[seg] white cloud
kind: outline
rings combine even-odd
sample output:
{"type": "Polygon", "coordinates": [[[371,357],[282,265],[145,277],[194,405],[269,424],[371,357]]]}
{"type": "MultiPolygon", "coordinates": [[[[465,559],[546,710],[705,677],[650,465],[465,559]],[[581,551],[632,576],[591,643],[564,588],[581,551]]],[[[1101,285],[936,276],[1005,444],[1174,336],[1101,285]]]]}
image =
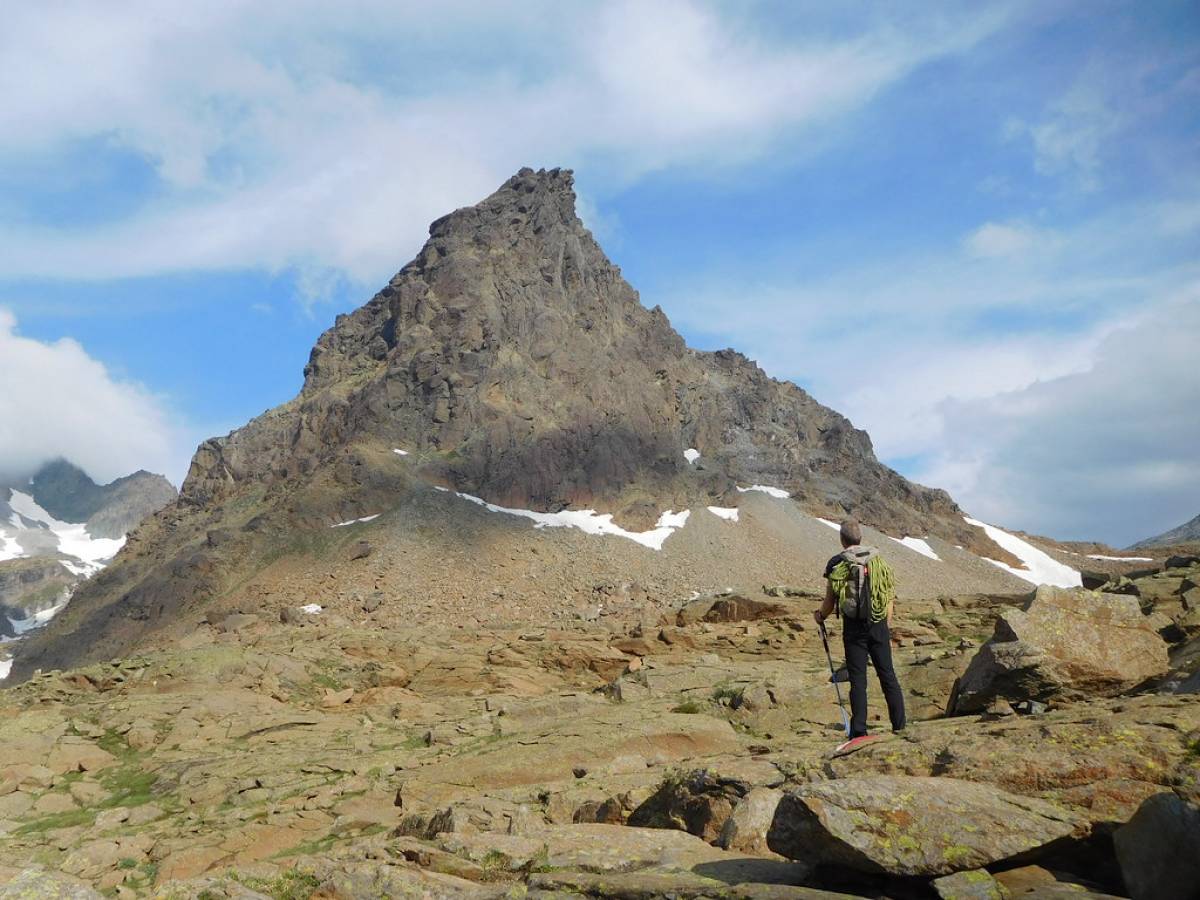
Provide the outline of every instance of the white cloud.
{"type": "Polygon", "coordinates": [[[35,155],[98,135],[151,161],[164,185],[160,195],[132,216],[103,226],[65,229],[0,223],[0,269],[13,276],[61,276],[64,271],[99,278],[230,267],[303,268],[317,285],[329,270],[364,282],[384,278],[420,244],[426,223],[454,207],[476,201],[522,165],[581,165],[615,183],[670,165],[720,166],[755,158],[783,132],[813,126],[860,107],[879,91],[925,61],[966,49],[1005,23],[1005,9],[879,22],[852,34],[789,44],[751,22],[747,10],[681,1],[599,5],[422,3],[223,2],[171,7],[145,2],[101,9],[82,2],[14,9],[0,39],[0,158],[35,155]]]}
{"type": "Polygon", "coordinates": [[[978,515],[1067,538],[1100,538],[1120,547],[1160,532],[1200,513],[1200,417],[1195,411],[1200,395],[1200,369],[1194,364],[1200,335],[1200,282],[1173,299],[1154,306],[1110,332],[1099,344],[1086,371],[1033,383],[1020,390],[943,404],[945,424],[940,450],[923,477],[952,488],[958,501],[978,515]]]}
{"type": "Polygon", "coordinates": [[[0,308],[0,446],[0,474],[8,476],[28,474],[47,461],[62,455],[103,483],[142,468],[178,476],[181,458],[179,437],[168,418],[161,401],[137,385],[114,378],[101,363],[90,357],[81,345],[69,339],[46,343],[17,335],[15,316],[0,308]]]}
{"type": "Polygon", "coordinates": [[[1019,255],[1037,246],[1039,242],[1046,240],[1034,229],[1025,225],[988,222],[973,231],[964,238],[964,247],[970,255],[982,258],[993,258],[1019,255]]]}
{"type": "Polygon", "coordinates": [[[988,254],[970,253],[971,238],[996,230],[977,229],[958,243],[839,269],[821,278],[768,270],[749,259],[734,273],[703,272],[668,296],[643,295],[647,302],[658,302],[687,334],[731,344],[752,356],[772,375],[795,379],[869,433],[878,454],[921,482],[947,489],[972,515],[998,524],[1066,537],[1090,537],[1124,544],[1194,516],[1200,500],[1188,487],[1196,443],[1177,419],[1200,398],[1195,366],[1186,359],[1200,341],[1194,307],[1200,306],[1200,270],[1190,252],[1196,230],[1163,214],[1171,205],[1140,204],[1111,211],[1071,228],[1023,228],[1028,241],[996,240],[988,254]],[[747,283],[747,270],[769,280],[747,283]],[[1172,332],[1155,347],[1154,332],[1172,332]]]}

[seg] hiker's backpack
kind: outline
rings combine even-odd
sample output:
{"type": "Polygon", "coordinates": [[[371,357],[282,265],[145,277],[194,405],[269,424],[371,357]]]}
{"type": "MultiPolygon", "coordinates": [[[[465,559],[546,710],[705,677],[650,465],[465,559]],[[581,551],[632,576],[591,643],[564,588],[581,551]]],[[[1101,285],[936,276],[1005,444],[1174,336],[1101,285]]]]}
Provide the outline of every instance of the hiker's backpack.
{"type": "Polygon", "coordinates": [[[843,559],[838,565],[846,567],[845,586],[838,605],[841,615],[848,619],[855,619],[870,623],[872,606],[871,601],[870,568],[872,560],[864,564],[843,559]]]}
{"type": "Polygon", "coordinates": [[[844,554],[828,575],[837,601],[836,608],[841,616],[869,623],[886,620],[891,601],[895,594],[895,583],[893,573],[885,560],[875,551],[864,559],[852,559],[844,554]]]}

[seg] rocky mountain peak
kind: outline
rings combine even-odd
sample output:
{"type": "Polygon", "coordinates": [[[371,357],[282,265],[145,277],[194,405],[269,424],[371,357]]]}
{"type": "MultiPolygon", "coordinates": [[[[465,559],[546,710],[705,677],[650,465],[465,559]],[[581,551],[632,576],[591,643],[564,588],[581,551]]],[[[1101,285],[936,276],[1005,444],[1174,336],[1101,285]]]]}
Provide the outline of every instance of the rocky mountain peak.
{"type": "Polygon", "coordinates": [[[424,248],[362,308],[339,319],[315,344],[298,400],[199,450],[183,492],[186,503],[208,504],[247,482],[274,484],[331,463],[350,446],[366,440],[426,452],[420,475],[439,484],[510,506],[549,511],[582,505],[613,513],[623,522],[646,525],[662,511],[705,499],[724,503],[739,484],[768,484],[790,492],[813,510],[836,515],[848,510],[890,531],[914,534],[941,533],[965,544],[976,539],[947,495],[910,484],[875,459],[868,435],[791,383],[774,381],[740,353],[691,351],[660,309],[647,309],[578,218],[570,170],[525,168],[483,201],[434,221],[424,248]],[[683,454],[696,448],[705,463],[693,467],[683,454]]]}

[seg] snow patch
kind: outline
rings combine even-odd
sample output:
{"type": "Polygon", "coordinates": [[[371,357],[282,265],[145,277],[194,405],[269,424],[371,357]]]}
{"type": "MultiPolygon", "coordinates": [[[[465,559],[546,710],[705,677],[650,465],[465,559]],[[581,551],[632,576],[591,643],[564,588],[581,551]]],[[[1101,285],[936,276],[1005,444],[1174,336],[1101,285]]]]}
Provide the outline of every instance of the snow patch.
{"type": "Polygon", "coordinates": [[[88,577],[96,571],[94,569],[84,565],[65,560],[59,560],[60,564],[69,572],[74,575],[84,577],[88,577]]]}
{"type": "Polygon", "coordinates": [[[0,681],[7,679],[12,667],[13,663],[12,659],[0,660],[0,681]]]}
{"type": "Polygon", "coordinates": [[[729,521],[736,522],[739,520],[739,512],[738,508],[725,508],[713,506],[707,506],[709,512],[718,517],[729,521]]]}
{"type": "Polygon", "coordinates": [[[321,605],[315,603],[311,603],[299,607],[300,611],[310,615],[322,613],[323,609],[321,605]]]}
{"type": "Polygon", "coordinates": [[[94,538],[89,534],[85,523],[68,523],[56,519],[44,509],[30,495],[12,489],[9,504],[14,514],[10,519],[21,528],[18,517],[43,527],[57,537],[59,552],[76,558],[89,569],[89,574],[94,574],[121,549],[125,542],[125,537],[117,539],[94,538]]]}
{"type": "Polygon", "coordinates": [[[23,551],[20,545],[15,538],[4,535],[0,535],[0,561],[4,561],[19,558],[23,556],[23,551]]]}
{"type": "Polygon", "coordinates": [[[751,492],[762,492],[779,499],[788,499],[791,493],[776,487],[757,484],[744,488],[738,485],[737,490],[742,493],[751,492]]]}
{"type": "Polygon", "coordinates": [[[688,448],[683,455],[689,464],[693,464],[701,455],[697,449],[693,448],[688,448]]]}
{"type": "Polygon", "coordinates": [[[372,514],[372,515],[334,524],[330,526],[331,528],[344,527],[356,524],[370,522],[379,517],[382,514],[372,514]]]}
{"type": "Polygon", "coordinates": [[[69,604],[70,592],[66,591],[54,605],[45,609],[37,611],[27,618],[23,619],[8,619],[16,636],[21,636],[30,631],[42,627],[48,623],[69,604]]]}
{"type": "Polygon", "coordinates": [[[661,550],[666,539],[686,523],[690,509],[677,513],[669,510],[663,513],[652,530],[644,532],[630,532],[613,523],[611,514],[599,514],[590,509],[580,510],[565,510],[554,513],[546,513],[529,510],[502,507],[465,493],[455,492],[457,496],[491,511],[526,518],[534,521],[536,528],[553,527],[573,527],[594,535],[612,535],[628,539],[654,550],[661,550]]]}
{"type": "Polygon", "coordinates": [[[996,560],[983,558],[988,562],[1034,584],[1044,584],[1067,588],[1083,585],[1080,572],[1056,560],[1043,551],[1020,538],[999,528],[968,517],[963,518],[969,524],[983,529],[989,538],[1005,550],[1017,557],[1024,565],[1025,569],[1018,569],[996,560]]]}
{"type": "Polygon", "coordinates": [[[841,528],[839,523],[836,523],[830,520],[819,517],[815,517],[817,521],[839,532],[840,533],[841,528]]]}
{"type": "Polygon", "coordinates": [[[940,558],[925,540],[914,537],[906,536],[899,539],[891,538],[897,542],[920,554],[940,562],[940,558]]]}
{"type": "Polygon", "coordinates": [[[409,455],[409,451],[397,448],[394,448],[393,451],[396,455],[405,456],[409,455]]]}
{"type": "Polygon", "coordinates": [[[1126,562],[1148,562],[1153,561],[1153,558],[1143,557],[1131,557],[1109,556],[1093,554],[1089,554],[1086,558],[1098,560],[1126,562]]]}

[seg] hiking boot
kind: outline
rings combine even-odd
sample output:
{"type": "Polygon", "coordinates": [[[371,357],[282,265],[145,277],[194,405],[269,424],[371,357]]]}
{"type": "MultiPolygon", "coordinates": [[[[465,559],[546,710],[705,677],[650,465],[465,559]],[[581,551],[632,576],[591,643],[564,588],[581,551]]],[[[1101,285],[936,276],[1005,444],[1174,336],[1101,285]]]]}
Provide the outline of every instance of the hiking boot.
{"type": "Polygon", "coordinates": [[[851,752],[869,741],[873,740],[874,736],[870,735],[860,735],[844,742],[835,749],[834,753],[839,754],[851,752]]]}

